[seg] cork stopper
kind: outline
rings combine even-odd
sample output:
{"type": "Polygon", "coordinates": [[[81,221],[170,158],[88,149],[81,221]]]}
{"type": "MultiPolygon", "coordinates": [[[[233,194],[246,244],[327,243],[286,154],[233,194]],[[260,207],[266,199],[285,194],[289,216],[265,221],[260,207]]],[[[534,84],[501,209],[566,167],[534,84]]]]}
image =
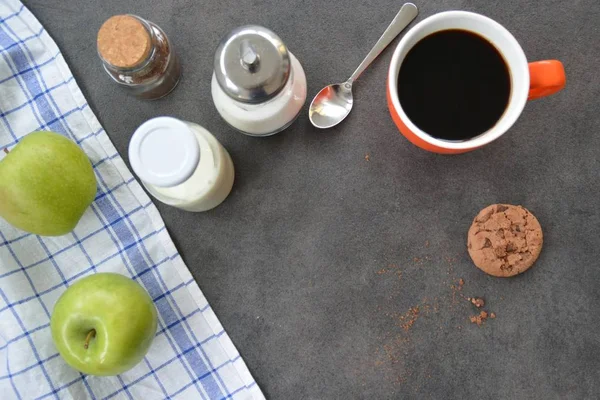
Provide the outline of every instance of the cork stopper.
{"type": "Polygon", "coordinates": [[[130,68],[134,67],[146,59],[150,53],[151,45],[151,38],[149,33],[142,23],[136,17],[128,15],[117,15],[106,20],[99,30],[97,38],[97,46],[100,56],[107,62],[116,67],[125,68],[130,68]]]}

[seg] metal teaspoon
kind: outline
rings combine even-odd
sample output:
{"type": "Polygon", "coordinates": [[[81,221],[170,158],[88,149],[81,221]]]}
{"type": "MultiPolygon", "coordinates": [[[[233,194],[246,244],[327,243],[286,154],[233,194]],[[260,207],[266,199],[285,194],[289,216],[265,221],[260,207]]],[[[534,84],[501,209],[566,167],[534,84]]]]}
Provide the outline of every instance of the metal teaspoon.
{"type": "Polygon", "coordinates": [[[352,87],[353,83],[362,73],[389,44],[394,40],[396,36],[410,24],[418,14],[418,10],[415,4],[409,3],[405,3],[388,27],[368,54],[348,80],[342,83],[334,84],[328,86],[322,89],[315,97],[311,103],[309,110],[309,118],[311,122],[315,127],[323,129],[332,127],[338,124],[344,120],[350,112],[353,106],[353,100],[352,87]]]}

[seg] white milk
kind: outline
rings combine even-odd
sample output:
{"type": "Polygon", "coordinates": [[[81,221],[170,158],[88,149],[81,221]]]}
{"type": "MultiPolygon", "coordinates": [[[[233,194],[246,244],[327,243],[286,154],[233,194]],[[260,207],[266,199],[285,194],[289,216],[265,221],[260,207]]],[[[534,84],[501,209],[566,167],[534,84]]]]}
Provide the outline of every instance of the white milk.
{"type": "Polygon", "coordinates": [[[133,168],[150,194],[162,202],[185,210],[197,212],[210,210],[224,201],[231,191],[234,179],[234,168],[230,155],[211,133],[199,125],[167,117],[159,117],[146,122],[134,134],[130,143],[130,160],[133,168]]]}

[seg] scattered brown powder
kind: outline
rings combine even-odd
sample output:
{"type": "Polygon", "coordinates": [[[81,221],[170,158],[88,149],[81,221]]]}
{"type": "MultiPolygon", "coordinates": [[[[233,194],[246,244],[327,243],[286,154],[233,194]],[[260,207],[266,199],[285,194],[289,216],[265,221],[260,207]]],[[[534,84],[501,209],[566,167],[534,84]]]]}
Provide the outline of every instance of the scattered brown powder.
{"type": "Polygon", "coordinates": [[[458,293],[462,291],[465,282],[461,277],[457,282],[457,284],[452,284],[451,283],[450,288],[452,292],[452,304],[457,304],[457,300],[456,298],[457,294],[459,297],[464,298],[464,294],[463,296],[462,293],[458,293]]]}
{"type": "MultiPolygon", "coordinates": [[[[396,274],[399,279],[404,272],[404,280],[398,280],[394,291],[385,295],[377,306],[378,313],[392,319],[395,325],[391,330],[377,338],[375,353],[370,365],[374,366],[389,377],[392,383],[404,385],[417,382],[409,382],[412,375],[410,360],[410,356],[413,352],[418,351],[418,345],[423,339],[421,330],[438,328],[443,331],[455,330],[462,333],[466,326],[447,323],[457,315],[461,318],[468,314],[470,307],[465,304],[467,300],[479,313],[469,318],[472,323],[481,326],[489,319],[495,318],[495,314],[483,309],[487,305],[483,297],[465,297],[467,289],[465,279],[457,277],[454,271],[454,266],[462,259],[460,255],[442,257],[441,262],[447,266],[447,279],[441,278],[439,284],[443,294],[438,297],[426,297],[416,301],[403,313],[397,312],[399,303],[406,295],[405,277],[417,272],[421,268],[427,268],[439,265],[439,261],[432,258],[428,253],[415,255],[408,260],[413,262],[401,271],[397,265],[391,264],[374,272],[383,279],[393,279],[387,276],[396,274]],[[431,320],[431,316],[436,316],[438,321],[431,320]],[[422,321],[417,326],[416,323],[421,317],[422,321]]],[[[425,241],[425,247],[429,247],[429,241],[425,241]]]]}
{"type": "Polygon", "coordinates": [[[389,273],[395,273],[400,280],[402,276],[402,270],[401,272],[400,267],[394,264],[390,264],[385,268],[380,269],[375,273],[378,275],[383,275],[389,273]]]}
{"type": "Polygon", "coordinates": [[[402,375],[398,375],[395,380],[394,383],[396,385],[403,385],[407,383],[409,378],[413,376],[413,372],[411,371],[404,371],[406,372],[402,375]]]}
{"type": "Polygon", "coordinates": [[[420,311],[419,306],[415,306],[410,308],[407,312],[399,317],[399,323],[402,328],[406,331],[410,330],[410,329],[416,321],[418,319],[420,311]]]}

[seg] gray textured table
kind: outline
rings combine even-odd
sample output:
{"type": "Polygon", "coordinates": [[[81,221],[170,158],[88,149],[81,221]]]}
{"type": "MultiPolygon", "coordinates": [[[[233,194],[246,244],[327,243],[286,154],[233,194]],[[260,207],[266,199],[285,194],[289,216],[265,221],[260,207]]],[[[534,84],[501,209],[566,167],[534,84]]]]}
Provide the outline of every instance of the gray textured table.
{"type": "Polygon", "coordinates": [[[202,124],[216,135],[232,155],[237,171],[235,187],[229,199],[214,211],[192,215],[157,203],[171,234],[193,274],[269,399],[505,398],[600,398],[600,199],[600,80],[595,72],[600,62],[600,3],[596,0],[567,1],[475,1],[441,0],[419,2],[420,18],[449,9],[473,10],[494,18],[514,33],[530,60],[554,58],[564,61],[568,81],[566,90],[553,97],[529,103],[519,121],[504,137],[484,149],[461,156],[438,156],[419,150],[399,135],[388,114],[385,99],[385,78],[391,49],[357,83],[357,103],[347,122],[325,133],[311,128],[306,113],[285,133],[266,139],[247,138],[223,124],[210,99],[210,81],[213,52],[220,38],[236,26],[255,22],[276,31],[305,66],[311,98],[323,85],[348,77],[403,3],[389,0],[373,1],[182,0],[164,1],[108,0],[80,3],[64,0],[29,0],[25,2],[57,41],[86,97],[121,154],[127,159],[127,143],[136,126],[156,115],[172,115],[202,124]],[[106,77],[95,52],[95,35],[102,22],[112,14],[136,13],[161,25],[174,43],[183,61],[184,76],[177,90],[164,100],[143,103],[125,95],[106,77]],[[476,212],[494,202],[523,204],[537,215],[545,231],[545,245],[537,265],[524,275],[505,280],[488,277],[473,266],[466,251],[466,232],[476,212]],[[461,296],[483,296],[497,317],[479,328],[468,320],[478,311],[461,296]],[[460,291],[456,285],[461,277],[465,282],[460,291]]]}

